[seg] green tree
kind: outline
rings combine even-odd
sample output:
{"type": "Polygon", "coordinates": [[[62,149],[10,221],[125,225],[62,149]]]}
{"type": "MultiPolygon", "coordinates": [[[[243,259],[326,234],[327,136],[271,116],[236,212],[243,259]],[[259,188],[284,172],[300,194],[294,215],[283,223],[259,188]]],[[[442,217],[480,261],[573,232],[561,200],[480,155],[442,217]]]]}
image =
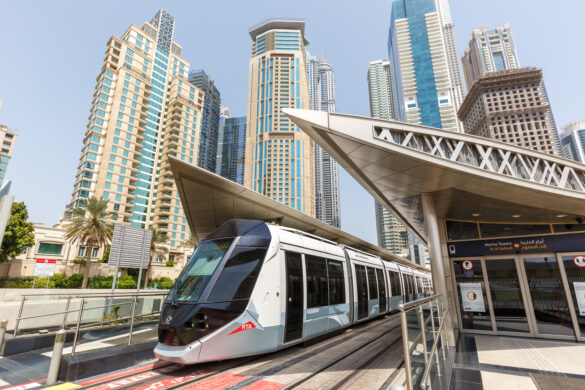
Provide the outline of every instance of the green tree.
{"type": "Polygon", "coordinates": [[[83,245],[87,246],[87,254],[85,271],[81,288],[86,288],[88,283],[91,260],[91,253],[95,247],[99,248],[110,243],[113,232],[113,225],[105,221],[110,218],[110,214],[107,210],[108,201],[103,198],[97,198],[92,195],[83,206],[78,206],[71,211],[70,223],[67,227],[66,238],[83,245]]]}
{"type": "Polygon", "coordinates": [[[162,262],[165,258],[169,251],[167,247],[160,245],[167,242],[168,238],[166,232],[159,230],[155,227],[151,226],[150,228],[152,231],[152,237],[150,247],[150,256],[148,265],[147,270],[144,281],[144,288],[148,287],[147,286],[151,270],[151,264],[153,259],[155,259],[162,262]]]}
{"type": "Polygon", "coordinates": [[[32,222],[27,222],[28,216],[28,212],[24,202],[14,202],[11,209],[11,213],[5,232],[0,249],[0,263],[5,262],[19,254],[26,248],[35,244],[34,229],[32,222]]]}

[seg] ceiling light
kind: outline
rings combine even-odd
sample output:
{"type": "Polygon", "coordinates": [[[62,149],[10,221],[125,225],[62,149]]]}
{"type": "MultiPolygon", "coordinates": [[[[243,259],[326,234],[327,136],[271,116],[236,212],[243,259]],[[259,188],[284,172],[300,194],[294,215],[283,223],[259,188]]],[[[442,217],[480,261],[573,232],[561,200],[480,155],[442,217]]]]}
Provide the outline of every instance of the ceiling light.
{"type": "Polygon", "coordinates": [[[567,216],[566,214],[559,214],[555,216],[558,218],[563,218],[567,216]]]}
{"type": "Polygon", "coordinates": [[[518,214],[514,214],[513,216],[512,214],[512,218],[518,218],[522,216],[518,214]]]}
{"type": "Polygon", "coordinates": [[[473,213],[472,216],[474,217],[478,217],[481,215],[478,213],[473,213]]]}

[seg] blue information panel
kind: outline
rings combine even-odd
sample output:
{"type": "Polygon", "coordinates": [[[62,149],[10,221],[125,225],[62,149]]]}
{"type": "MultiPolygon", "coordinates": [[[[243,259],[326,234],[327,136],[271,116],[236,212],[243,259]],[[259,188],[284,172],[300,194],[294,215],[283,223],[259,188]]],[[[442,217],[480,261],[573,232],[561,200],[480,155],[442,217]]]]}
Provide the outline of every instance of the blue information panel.
{"type": "Polygon", "coordinates": [[[550,235],[498,239],[448,242],[448,251],[450,257],[492,256],[500,255],[521,254],[527,254],[549,252],[562,252],[581,251],[585,250],[585,233],[574,233],[572,234],[550,235]]]}

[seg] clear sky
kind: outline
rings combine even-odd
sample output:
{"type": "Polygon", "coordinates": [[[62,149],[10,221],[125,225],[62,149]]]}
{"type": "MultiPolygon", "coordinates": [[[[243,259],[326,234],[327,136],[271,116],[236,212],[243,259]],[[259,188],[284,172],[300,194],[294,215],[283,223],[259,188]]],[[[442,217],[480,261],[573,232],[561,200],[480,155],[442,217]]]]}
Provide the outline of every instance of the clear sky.
{"type": "MultiPolygon", "coordinates": [[[[151,18],[162,6],[176,18],[175,40],[183,46],[183,56],[195,68],[202,68],[215,79],[224,105],[229,107],[232,116],[245,115],[248,72],[251,42],[247,29],[264,20],[275,17],[294,17],[306,20],[306,35],[311,43],[307,49],[313,54],[327,56],[336,72],[337,112],[369,116],[369,107],[366,74],[369,61],[387,58],[386,47],[391,1],[368,0],[359,2],[346,0],[276,1],[137,1],[18,1],[0,0],[0,96],[4,101],[0,114],[0,122],[19,131],[13,158],[9,165],[7,176],[13,180],[12,192],[18,201],[25,201],[32,221],[51,225],[57,222],[70,198],[96,78],[102,65],[107,41],[111,35],[120,36],[130,24],[140,25],[151,18]]],[[[585,54],[582,16],[585,12],[585,2],[574,0],[450,0],[459,54],[463,52],[474,28],[510,23],[522,66],[542,67],[554,115],[559,128],[571,121],[585,119],[585,54]]],[[[376,239],[373,199],[350,176],[341,172],[342,229],[375,243],[376,239]]]]}

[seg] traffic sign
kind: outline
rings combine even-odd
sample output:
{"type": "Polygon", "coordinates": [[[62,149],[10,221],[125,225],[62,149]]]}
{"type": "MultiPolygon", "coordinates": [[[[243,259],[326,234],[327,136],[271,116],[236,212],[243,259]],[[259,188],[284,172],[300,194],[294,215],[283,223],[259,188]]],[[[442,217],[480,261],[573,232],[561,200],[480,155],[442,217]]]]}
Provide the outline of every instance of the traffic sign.
{"type": "Polygon", "coordinates": [[[462,262],[462,267],[464,270],[468,270],[468,271],[473,269],[473,265],[472,261],[468,260],[466,260],[462,262]]]}
{"type": "Polygon", "coordinates": [[[578,255],[574,257],[574,264],[578,267],[585,267],[585,256],[583,255],[578,255]]]}

